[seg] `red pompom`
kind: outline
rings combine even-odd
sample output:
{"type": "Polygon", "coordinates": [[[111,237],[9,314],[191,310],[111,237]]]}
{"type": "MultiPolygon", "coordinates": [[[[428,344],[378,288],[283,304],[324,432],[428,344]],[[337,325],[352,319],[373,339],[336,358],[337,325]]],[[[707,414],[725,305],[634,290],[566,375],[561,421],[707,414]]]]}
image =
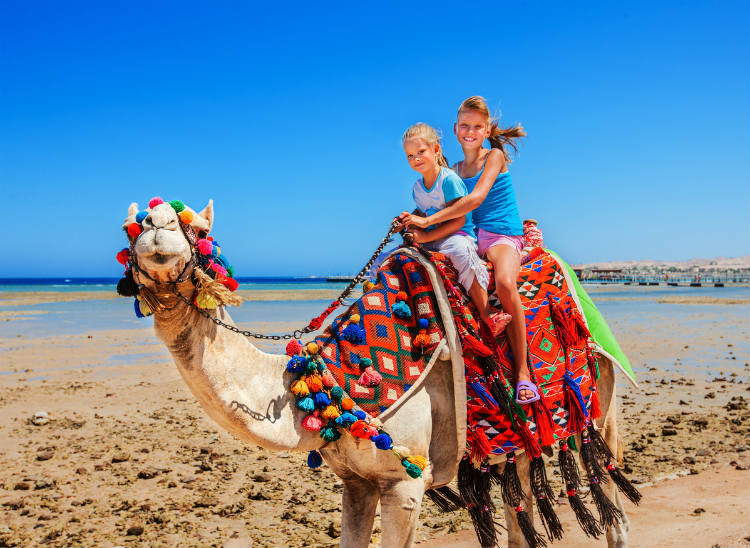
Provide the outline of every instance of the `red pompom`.
{"type": "Polygon", "coordinates": [[[127,248],[123,248],[122,250],[117,253],[116,258],[118,262],[124,265],[126,265],[128,261],[129,257],[129,249],[127,248]]]}
{"type": "Polygon", "coordinates": [[[226,278],[221,281],[221,283],[231,291],[235,291],[238,287],[238,283],[235,279],[231,278],[226,278]]]}
{"type": "Polygon", "coordinates": [[[297,355],[301,354],[303,347],[299,340],[293,339],[287,344],[286,349],[286,354],[291,357],[297,355]]]}
{"type": "Polygon", "coordinates": [[[132,238],[136,238],[142,233],[142,229],[140,225],[137,223],[132,223],[128,226],[127,231],[128,235],[132,238]]]}
{"type": "Polygon", "coordinates": [[[362,420],[358,420],[351,425],[350,430],[351,434],[356,437],[364,439],[369,439],[369,426],[366,422],[362,420]]]}
{"type": "Polygon", "coordinates": [[[212,253],[213,245],[210,240],[206,239],[199,239],[197,243],[197,247],[199,252],[203,255],[211,255],[212,253]]]}
{"type": "Polygon", "coordinates": [[[155,197],[150,200],[148,205],[151,209],[165,202],[163,200],[161,197],[155,197]]]}

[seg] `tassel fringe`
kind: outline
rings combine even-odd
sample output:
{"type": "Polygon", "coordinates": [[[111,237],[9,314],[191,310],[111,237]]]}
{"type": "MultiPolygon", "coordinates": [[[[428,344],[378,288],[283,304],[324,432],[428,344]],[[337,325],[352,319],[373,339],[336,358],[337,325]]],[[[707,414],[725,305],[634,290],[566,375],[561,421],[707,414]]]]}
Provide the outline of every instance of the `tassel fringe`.
{"type": "Polygon", "coordinates": [[[516,506],[516,515],[519,526],[530,548],[546,547],[548,542],[536,531],[529,515],[521,505],[516,506]]]}
{"type": "Polygon", "coordinates": [[[584,504],[578,495],[576,489],[569,486],[567,490],[568,500],[573,511],[580,526],[586,535],[597,539],[603,532],[600,527],[599,523],[584,504]]]}
{"type": "Polygon", "coordinates": [[[462,500],[459,494],[448,486],[443,486],[435,489],[430,489],[425,493],[436,506],[443,512],[453,512],[467,507],[466,505],[462,500]]]}
{"type": "Polygon", "coordinates": [[[554,494],[546,476],[546,472],[544,462],[542,456],[532,460],[530,466],[530,478],[531,488],[537,503],[537,507],[539,515],[549,540],[561,539],[563,535],[563,529],[558,517],[555,512],[551,502],[554,498],[554,494]]]}
{"type": "Polygon", "coordinates": [[[638,490],[622,473],[613,462],[607,463],[607,469],[611,479],[618,488],[623,494],[627,498],[636,505],[638,505],[643,495],[638,490]]]}
{"type": "Polygon", "coordinates": [[[597,508],[600,517],[599,521],[601,526],[606,529],[615,525],[618,521],[622,519],[622,513],[609,499],[603,491],[599,483],[596,478],[591,478],[590,487],[591,494],[597,508]]]}

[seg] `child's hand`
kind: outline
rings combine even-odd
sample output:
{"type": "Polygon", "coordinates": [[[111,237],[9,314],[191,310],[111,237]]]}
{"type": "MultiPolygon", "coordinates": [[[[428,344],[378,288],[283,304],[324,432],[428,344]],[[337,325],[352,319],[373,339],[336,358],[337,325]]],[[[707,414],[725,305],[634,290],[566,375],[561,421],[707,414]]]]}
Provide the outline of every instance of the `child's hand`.
{"type": "Polygon", "coordinates": [[[413,242],[417,244],[421,243],[425,243],[426,239],[426,231],[415,227],[411,227],[409,231],[412,235],[413,242]]]}
{"type": "Polygon", "coordinates": [[[429,224],[426,217],[423,217],[408,213],[409,212],[403,212],[397,219],[406,227],[414,227],[418,229],[422,229],[427,228],[429,224]]]}

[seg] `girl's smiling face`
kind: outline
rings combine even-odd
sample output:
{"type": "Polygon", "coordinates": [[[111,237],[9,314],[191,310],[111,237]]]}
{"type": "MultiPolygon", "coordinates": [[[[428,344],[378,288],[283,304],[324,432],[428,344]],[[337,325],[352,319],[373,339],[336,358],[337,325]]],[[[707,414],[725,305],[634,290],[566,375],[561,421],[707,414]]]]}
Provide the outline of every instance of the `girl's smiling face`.
{"type": "Polygon", "coordinates": [[[477,148],[481,147],[484,140],[490,136],[490,130],[487,118],[480,112],[473,110],[467,110],[459,113],[457,121],[454,125],[454,132],[462,148],[477,148]]]}
{"type": "Polygon", "coordinates": [[[440,148],[439,144],[431,145],[423,139],[419,138],[413,138],[405,140],[403,145],[409,165],[415,170],[424,175],[434,169],[438,164],[437,159],[440,152],[440,148]]]}

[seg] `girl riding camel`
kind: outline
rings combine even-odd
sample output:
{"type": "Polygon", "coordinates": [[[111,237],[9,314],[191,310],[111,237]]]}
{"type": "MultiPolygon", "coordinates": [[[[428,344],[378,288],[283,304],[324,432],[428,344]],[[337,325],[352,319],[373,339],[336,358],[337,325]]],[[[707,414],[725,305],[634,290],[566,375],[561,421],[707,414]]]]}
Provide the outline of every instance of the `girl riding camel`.
{"type": "Polygon", "coordinates": [[[526,360],[527,353],[524,312],[517,290],[517,281],[523,244],[523,229],[508,168],[511,161],[507,148],[517,151],[516,141],[527,134],[520,125],[512,128],[500,128],[497,120],[492,118],[484,98],[473,95],[459,106],[454,132],[464,153],[464,159],[453,166],[455,171],[465,184],[470,193],[443,208],[423,217],[403,212],[398,218],[405,226],[421,229],[437,224],[463,218],[470,212],[478,231],[478,253],[493,264],[497,296],[504,310],[512,316],[507,332],[513,355],[514,372],[516,376],[516,400],[521,404],[527,404],[539,399],[538,387],[531,382],[526,360]],[[485,140],[489,141],[490,149],[483,146],[485,140]]]}

